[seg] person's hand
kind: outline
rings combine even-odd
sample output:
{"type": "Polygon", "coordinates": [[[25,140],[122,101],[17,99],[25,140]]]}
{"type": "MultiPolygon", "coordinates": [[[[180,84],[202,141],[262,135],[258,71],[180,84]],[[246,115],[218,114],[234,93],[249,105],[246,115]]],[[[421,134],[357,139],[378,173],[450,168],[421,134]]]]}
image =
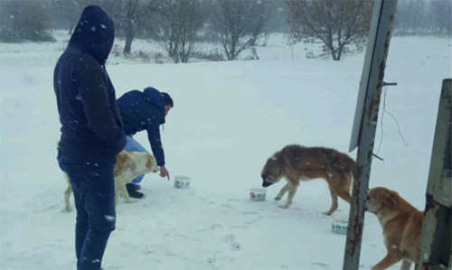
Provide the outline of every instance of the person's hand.
{"type": "Polygon", "coordinates": [[[160,177],[167,177],[168,181],[170,180],[169,172],[168,171],[165,166],[161,166],[160,169],[160,177]]]}

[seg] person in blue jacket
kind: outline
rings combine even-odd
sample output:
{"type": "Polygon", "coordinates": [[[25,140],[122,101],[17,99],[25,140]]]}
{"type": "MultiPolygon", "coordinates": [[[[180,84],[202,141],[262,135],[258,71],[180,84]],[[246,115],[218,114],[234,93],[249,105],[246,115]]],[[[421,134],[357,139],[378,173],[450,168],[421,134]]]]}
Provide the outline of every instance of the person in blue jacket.
{"type": "MultiPolygon", "coordinates": [[[[147,87],[143,91],[137,90],[131,90],[120,97],[117,101],[124,125],[124,129],[127,136],[127,143],[124,150],[131,151],[147,152],[147,150],[136,141],[132,136],[138,132],[146,130],[151,148],[160,169],[160,176],[170,178],[169,173],[165,165],[165,157],[160,134],[160,125],[165,124],[165,118],[168,113],[174,106],[173,100],[169,94],[165,92],[161,92],[153,87],[147,87]]],[[[145,175],[141,175],[136,178],[126,185],[129,195],[134,198],[141,198],[145,195],[139,191],[140,187],[139,184],[145,175]]]]}
{"type": "Polygon", "coordinates": [[[97,270],[101,268],[101,263],[110,234],[115,228],[116,217],[115,212],[114,167],[117,154],[125,147],[126,138],[115,95],[115,91],[105,67],[105,63],[111,50],[114,39],[114,24],[110,17],[98,6],[86,6],[65,50],[57,61],[54,71],[54,87],[61,126],[61,134],[58,146],[58,154],[57,158],[60,168],[68,175],[73,191],[76,210],[76,221],[75,246],[78,270],[97,270]]]}

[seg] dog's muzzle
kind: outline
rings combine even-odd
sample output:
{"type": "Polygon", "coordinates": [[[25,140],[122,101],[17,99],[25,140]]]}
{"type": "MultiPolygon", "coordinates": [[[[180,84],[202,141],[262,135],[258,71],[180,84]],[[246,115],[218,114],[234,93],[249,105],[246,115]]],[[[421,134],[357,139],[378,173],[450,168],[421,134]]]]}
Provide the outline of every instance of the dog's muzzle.
{"type": "Polygon", "coordinates": [[[263,174],[261,176],[263,181],[262,183],[262,187],[267,187],[273,184],[275,184],[266,180],[267,179],[267,175],[263,174]]]}

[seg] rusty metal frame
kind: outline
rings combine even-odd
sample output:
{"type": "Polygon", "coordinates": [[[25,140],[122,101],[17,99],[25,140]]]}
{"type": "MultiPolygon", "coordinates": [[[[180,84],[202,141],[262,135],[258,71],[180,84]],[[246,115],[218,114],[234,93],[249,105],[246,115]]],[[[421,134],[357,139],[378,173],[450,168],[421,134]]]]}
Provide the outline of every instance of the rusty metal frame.
{"type": "Polygon", "coordinates": [[[360,83],[360,88],[349,150],[351,151],[358,145],[357,163],[360,171],[359,181],[354,181],[349,217],[349,224],[346,243],[343,266],[343,270],[358,270],[359,264],[364,218],[364,206],[367,195],[372,159],[374,155],[373,150],[379,110],[381,93],[384,82],[383,80],[389,48],[390,41],[396,10],[397,0],[375,0],[364,66],[360,83]]]}

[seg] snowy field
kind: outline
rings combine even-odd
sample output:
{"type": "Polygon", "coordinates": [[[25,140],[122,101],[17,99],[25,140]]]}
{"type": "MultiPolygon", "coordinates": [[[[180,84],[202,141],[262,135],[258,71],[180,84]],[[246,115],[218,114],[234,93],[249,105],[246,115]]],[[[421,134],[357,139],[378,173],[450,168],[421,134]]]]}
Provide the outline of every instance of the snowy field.
{"type": "MultiPolygon", "coordinates": [[[[268,157],[287,144],[331,147],[347,153],[364,54],[347,55],[340,63],[327,59],[309,59],[305,57],[309,49],[301,45],[289,46],[282,37],[273,36],[267,46],[257,48],[260,57],[259,61],[197,62],[186,64],[167,64],[145,63],[140,59],[124,59],[119,54],[112,55],[107,66],[118,96],[129,90],[151,86],[170,92],[176,105],[168,116],[162,134],[168,168],[172,177],[170,183],[156,174],[147,175],[143,182],[143,191],[147,196],[130,204],[120,203],[117,208],[117,227],[109,241],[103,264],[105,270],[185,269],[189,270],[212,269],[276,270],[281,269],[341,269],[346,236],[331,233],[331,221],[348,218],[349,206],[341,200],[334,216],[324,216],[321,212],[328,209],[331,199],[324,180],[302,183],[291,207],[283,211],[273,199],[283,183],[268,188],[266,202],[249,201],[249,189],[261,185],[260,170],[268,157]],[[183,190],[173,188],[175,175],[186,175],[192,178],[191,188],[183,190]]],[[[52,79],[54,64],[65,47],[68,36],[60,37],[57,43],[0,44],[0,156],[0,270],[75,269],[74,240],[75,213],[62,213],[64,205],[63,195],[66,185],[56,161],[56,146],[59,136],[59,124],[52,79]]],[[[398,192],[418,209],[423,209],[430,158],[442,79],[452,76],[452,39],[427,37],[394,37],[391,42],[385,80],[398,82],[398,86],[386,88],[385,109],[397,118],[403,139],[389,113],[380,115],[375,150],[385,161],[374,160],[369,186],[385,186],[398,192]]],[[[369,269],[385,255],[380,225],[374,216],[366,214],[361,255],[361,269],[369,269]]],[[[133,50],[157,51],[156,45],[136,40],[133,50]]],[[[138,140],[150,149],[144,133],[137,136],[138,140]]],[[[124,42],[117,40],[115,44],[119,51],[124,42]]],[[[356,151],[349,156],[356,159],[356,151]]]]}

